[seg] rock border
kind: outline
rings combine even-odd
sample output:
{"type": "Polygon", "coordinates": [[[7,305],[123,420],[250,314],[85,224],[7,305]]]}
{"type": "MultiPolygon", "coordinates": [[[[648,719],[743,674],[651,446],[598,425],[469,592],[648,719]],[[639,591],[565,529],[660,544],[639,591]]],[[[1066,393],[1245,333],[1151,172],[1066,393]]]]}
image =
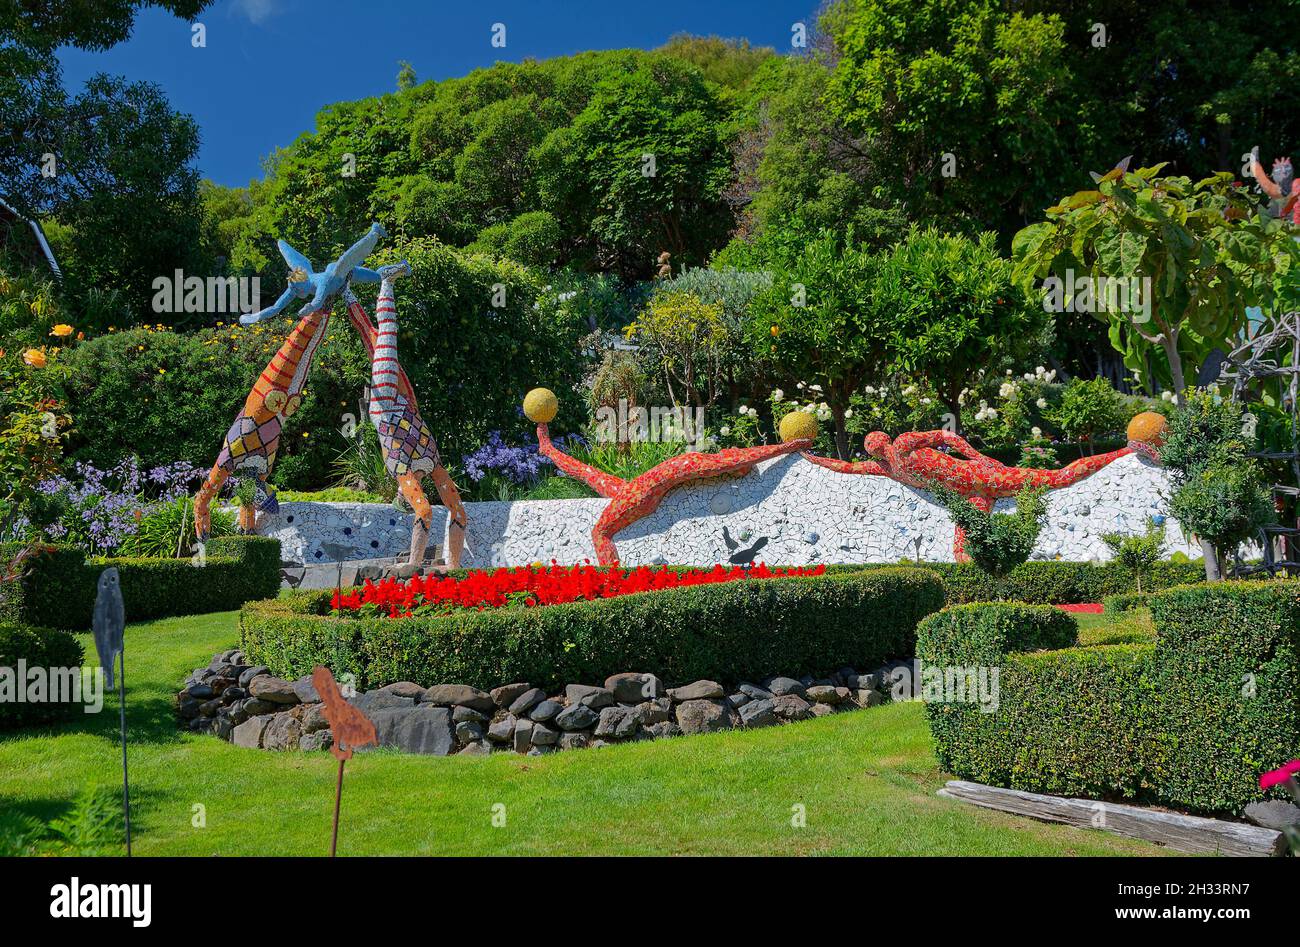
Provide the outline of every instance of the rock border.
{"type": "MultiPolygon", "coordinates": [[[[772,676],[758,684],[744,683],[729,692],[717,681],[701,680],[670,688],[652,673],[619,672],[598,685],[572,683],[554,693],[521,681],[485,691],[463,684],[438,684],[428,688],[411,682],[398,682],[348,697],[374,721],[381,745],[425,755],[481,755],[509,751],[530,755],[634,741],[735,729],[755,729],[879,705],[887,700],[887,683],[904,678],[898,670],[912,668],[913,661],[895,661],[861,674],[846,666],[824,678],[772,676]]],[[[309,675],[292,682],[274,676],[266,666],[250,665],[242,651],[234,649],[217,653],[208,666],[191,672],[177,698],[177,712],[183,729],[212,734],[239,746],[271,750],[326,750],[334,739],[309,675]]]]}

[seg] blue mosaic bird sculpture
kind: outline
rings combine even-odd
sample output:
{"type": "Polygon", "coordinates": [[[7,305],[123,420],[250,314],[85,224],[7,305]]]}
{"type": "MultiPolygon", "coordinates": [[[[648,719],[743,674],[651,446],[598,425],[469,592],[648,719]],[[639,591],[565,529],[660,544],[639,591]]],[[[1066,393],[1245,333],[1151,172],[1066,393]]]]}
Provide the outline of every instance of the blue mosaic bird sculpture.
{"type": "Polygon", "coordinates": [[[346,288],[350,280],[371,283],[380,281],[380,273],[359,266],[374,249],[380,238],[388,236],[383,227],[376,221],[364,236],[320,272],[314,271],[309,260],[283,240],[277,240],[277,246],[290,268],[288,286],[278,299],[269,306],[255,313],[240,316],[241,324],[250,325],[272,316],[280,314],[293,299],[311,299],[300,311],[300,317],[318,311],[331,304],[346,288]]]}

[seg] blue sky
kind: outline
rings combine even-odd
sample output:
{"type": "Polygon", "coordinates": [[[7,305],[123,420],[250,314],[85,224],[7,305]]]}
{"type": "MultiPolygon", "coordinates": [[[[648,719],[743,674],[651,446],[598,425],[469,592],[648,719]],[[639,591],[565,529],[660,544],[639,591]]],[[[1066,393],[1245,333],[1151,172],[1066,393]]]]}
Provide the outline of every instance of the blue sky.
{"type": "Polygon", "coordinates": [[[326,104],[393,91],[399,60],[411,61],[421,81],[458,76],[500,60],[553,57],[589,49],[658,46],[676,32],[748,38],[752,43],[788,51],[794,21],[811,22],[818,0],[534,0],[445,2],[385,0],[218,0],[196,20],[206,26],[206,49],[192,46],[190,23],[152,9],[139,14],[132,39],[102,54],[65,49],[60,55],[66,85],[75,92],[89,76],[101,71],[159,83],[176,109],[194,115],[203,136],[198,165],[203,175],[225,185],[242,185],[261,175],[260,159],[313,127],[315,113],[326,104]],[[491,46],[492,24],[500,22],[506,26],[506,48],[491,46]]]}

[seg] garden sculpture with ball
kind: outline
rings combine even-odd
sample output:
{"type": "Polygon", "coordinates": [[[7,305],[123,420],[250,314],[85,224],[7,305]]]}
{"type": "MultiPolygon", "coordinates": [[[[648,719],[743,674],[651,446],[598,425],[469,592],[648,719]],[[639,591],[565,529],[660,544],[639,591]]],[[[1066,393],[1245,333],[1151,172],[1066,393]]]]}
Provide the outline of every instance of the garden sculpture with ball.
{"type": "Polygon", "coordinates": [[[556,396],[548,389],[534,389],[524,398],[524,410],[527,417],[536,423],[540,450],[566,474],[585,483],[610,502],[602,512],[592,530],[593,542],[600,565],[615,565],[620,559],[613,538],[618,532],[654,511],[668,492],[682,485],[702,479],[730,475],[745,475],[758,462],[807,448],[812,444],[811,439],[801,437],[784,443],[750,448],[729,448],[713,453],[687,452],[671,458],[629,481],[598,470],[562,452],[551,443],[547,425],[556,415],[559,406],[556,396]]]}
{"type": "Polygon", "coordinates": [[[381,283],[376,308],[377,330],[350,289],[344,292],[350,321],[360,335],[371,360],[372,372],[367,411],[377,431],[386,467],[397,481],[402,495],[410,505],[414,514],[408,564],[423,562],[432,520],[432,509],[421,485],[422,478],[429,476],[449,514],[447,566],[459,568],[466,527],[466,513],[457,488],[441,462],[435,439],[419,412],[415,394],[397,356],[397,325],[393,281],[412,272],[406,261],[379,269],[381,283]]]}
{"type": "MultiPolygon", "coordinates": [[[[1026,487],[1056,489],[1073,485],[1118,459],[1136,452],[1156,460],[1168,426],[1163,416],[1146,411],[1133,418],[1128,427],[1129,446],[1118,450],[1082,458],[1058,470],[1008,466],[982,454],[954,432],[940,431],[904,433],[893,439],[879,430],[866,435],[865,448],[872,460],[850,462],[803,453],[810,462],[837,472],[886,476],[905,485],[923,489],[937,483],[957,493],[981,510],[989,513],[997,499],[1012,497],[1026,487]]],[[[956,562],[967,562],[964,531],[958,525],[954,533],[953,551],[956,562]]]]}

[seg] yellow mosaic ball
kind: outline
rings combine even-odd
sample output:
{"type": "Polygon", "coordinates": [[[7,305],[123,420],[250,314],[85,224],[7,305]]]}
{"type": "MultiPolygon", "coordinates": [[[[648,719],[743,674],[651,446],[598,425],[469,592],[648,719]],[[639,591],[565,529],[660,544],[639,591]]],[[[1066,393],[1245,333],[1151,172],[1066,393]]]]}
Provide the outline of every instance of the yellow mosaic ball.
{"type": "Polygon", "coordinates": [[[819,428],[817,420],[811,413],[799,410],[794,410],[782,417],[779,426],[779,434],[782,441],[786,443],[802,439],[814,439],[818,436],[819,428]]]}
{"type": "Polygon", "coordinates": [[[535,423],[548,423],[554,419],[558,410],[558,400],[554,392],[545,388],[535,388],[528,392],[523,401],[523,409],[526,416],[535,423]]]}
{"type": "Polygon", "coordinates": [[[1161,414],[1153,412],[1143,412],[1136,415],[1130,422],[1127,429],[1127,440],[1149,445],[1157,448],[1163,445],[1168,429],[1167,419],[1161,414]]]}

